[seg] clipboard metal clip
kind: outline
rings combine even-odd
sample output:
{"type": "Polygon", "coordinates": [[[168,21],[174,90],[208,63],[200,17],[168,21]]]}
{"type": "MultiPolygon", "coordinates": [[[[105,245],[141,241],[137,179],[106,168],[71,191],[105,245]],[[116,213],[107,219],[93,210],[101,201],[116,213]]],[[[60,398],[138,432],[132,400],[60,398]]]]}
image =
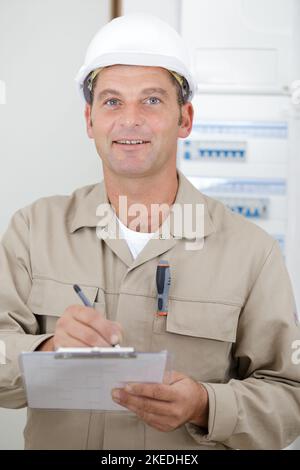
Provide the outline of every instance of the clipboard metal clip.
{"type": "Polygon", "coordinates": [[[136,353],[134,347],[95,347],[89,348],[58,348],[55,352],[55,359],[74,359],[82,358],[86,359],[97,358],[137,358],[136,353]]]}

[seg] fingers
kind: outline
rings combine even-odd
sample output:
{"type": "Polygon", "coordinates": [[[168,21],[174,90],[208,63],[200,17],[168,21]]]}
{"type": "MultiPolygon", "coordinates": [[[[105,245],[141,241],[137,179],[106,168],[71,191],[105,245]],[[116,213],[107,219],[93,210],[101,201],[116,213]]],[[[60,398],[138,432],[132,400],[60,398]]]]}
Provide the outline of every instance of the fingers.
{"type": "Polygon", "coordinates": [[[67,324],[65,328],[65,332],[69,336],[75,338],[83,343],[87,346],[94,347],[107,347],[112,345],[106,341],[101,335],[99,335],[97,331],[81,322],[76,321],[72,321],[67,324]]]}
{"type": "Polygon", "coordinates": [[[118,323],[110,321],[104,318],[99,312],[92,308],[86,307],[79,307],[74,310],[73,316],[77,321],[86,325],[95,330],[109,345],[119,343],[122,341],[122,334],[120,325],[118,323]]]}
{"type": "Polygon", "coordinates": [[[54,336],[53,338],[53,342],[54,350],[57,350],[58,348],[65,347],[88,347],[88,344],[85,343],[77,339],[72,337],[64,332],[60,332],[59,334],[54,336]]]}
{"type": "Polygon", "coordinates": [[[132,395],[126,392],[122,389],[114,389],[112,392],[112,396],[115,401],[122,406],[124,406],[130,410],[134,412],[143,419],[149,414],[156,415],[165,416],[169,416],[172,412],[172,405],[168,402],[160,401],[152,399],[132,395]]]}
{"type": "Polygon", "coordinates": [[[120,405],[125,407],[134,413],[147,424],[161,431],[165,432],[172,431],[178,427],[180,423],[180,416],[178,412],[178,407],[172,402],[160,401],[147,398],[134,396],[127,393],[122,389],[113,389],[112,394],[113,400],[120,405]]]}
{"type": "Polygon", "coordinates": [[[57,320],[54,338],[54,345],[62,347],[107,347],[122,342],[122,331],[120,323],[110,321],[106,319],[99,312],[92,308],[75,305],[72,305],[66,309],[62,316],[57,320]]]}
{"type": "Polygon", "coordinates": [[[146,397],[151,398],[155,400],[159,400],[169,402],[176,400],[177,396],[176,391],[174,391],[170,385],[162,384],[154,384],[136,383],[132,383],[134,384],[129,384],[125,386],[125,391],[133,395],[146,397]]]}

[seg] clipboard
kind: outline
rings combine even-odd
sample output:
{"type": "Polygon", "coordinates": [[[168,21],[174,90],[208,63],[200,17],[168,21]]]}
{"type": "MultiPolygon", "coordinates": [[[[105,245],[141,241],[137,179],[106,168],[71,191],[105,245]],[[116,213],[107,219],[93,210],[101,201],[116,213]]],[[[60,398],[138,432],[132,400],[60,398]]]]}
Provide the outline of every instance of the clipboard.
{"type": "Polygon", "coordinates": [[[85,358],[136,358],[136,350],[132,347],[94,347],[88,348],[58,348],[55,352],[55,359],[62,359],[85,358]]]}
{"type": "Polygon", "coordinates": [[[146,352],[137,352],[132,348],[61,348],[54,352],[47,352],[37,351],[20,353],[19,361],[29,408],[52,409],[70,409],[116,411],[128,411],[127,409],[114,402],[111,397],[112,388],[122,388],[129,382],[152,383],[167,383],[171,369],[171,356],[167,351],[144,353],[146,352]]]}

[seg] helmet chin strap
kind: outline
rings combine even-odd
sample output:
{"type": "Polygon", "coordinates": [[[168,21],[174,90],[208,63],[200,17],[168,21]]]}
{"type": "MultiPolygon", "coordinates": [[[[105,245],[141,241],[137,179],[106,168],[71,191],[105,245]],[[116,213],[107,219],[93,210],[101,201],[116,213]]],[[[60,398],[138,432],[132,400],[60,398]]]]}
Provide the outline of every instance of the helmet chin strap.
{"type": "Polygon", "coordinates": [[[104,67],[100,67],[91,72],[87,79],[87,87],[91,94],[93,87],[93,83],[95,79],[98,75],[99,73],[103,68],[104,67]]]}

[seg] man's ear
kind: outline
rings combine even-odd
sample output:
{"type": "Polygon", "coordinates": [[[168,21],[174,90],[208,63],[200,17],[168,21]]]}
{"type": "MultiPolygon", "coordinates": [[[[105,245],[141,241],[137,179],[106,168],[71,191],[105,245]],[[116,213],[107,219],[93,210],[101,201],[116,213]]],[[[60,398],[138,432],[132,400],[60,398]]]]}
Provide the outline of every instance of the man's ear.
{"type": "Polygon", "coordinates": [[[89,137],[89,138],[93,139],[94,138],[93,131],[93,127],[91,115],[91,105],[87,103],[85,107],[84,116],[85,114],[86,125],[87,133],[89,137]]]}
{"type": "Polygon", "coordinates": [[[191,102],[188,102],[182,106],[182,118],[181,123],[178,130],[178,137],[183,138],[187,137],[190,133],[192,129],[193,124],[194,110],[193,106],[191,102]]]}

